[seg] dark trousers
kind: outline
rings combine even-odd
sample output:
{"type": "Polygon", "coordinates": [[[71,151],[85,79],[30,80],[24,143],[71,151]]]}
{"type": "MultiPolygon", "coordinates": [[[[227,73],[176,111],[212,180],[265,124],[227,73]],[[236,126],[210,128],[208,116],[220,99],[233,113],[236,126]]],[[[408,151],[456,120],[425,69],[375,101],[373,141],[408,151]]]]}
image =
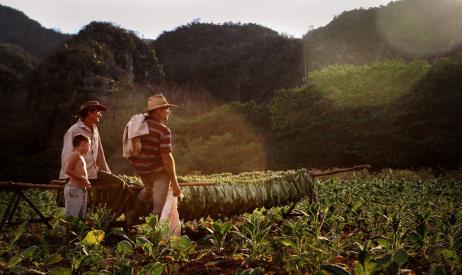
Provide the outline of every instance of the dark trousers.
{"type": "Polygon", "coordinates": [[[124,207],[123,204],[128,194],[128,188],[125,182],[120,178],[114,175],[101,170],[97,171],[97,179],[91,179],[90,181],[93,187],[95,187],[91,189],[91,204],[96,205],[103,206],[112,211],[110,212],[117,213],[124,207]]]}

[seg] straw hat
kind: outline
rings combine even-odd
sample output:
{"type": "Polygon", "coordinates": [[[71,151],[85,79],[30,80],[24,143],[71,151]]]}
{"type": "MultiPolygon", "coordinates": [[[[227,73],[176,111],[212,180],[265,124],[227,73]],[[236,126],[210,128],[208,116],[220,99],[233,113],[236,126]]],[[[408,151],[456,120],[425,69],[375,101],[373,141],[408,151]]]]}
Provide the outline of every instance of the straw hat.
{"type": "Polygon", "coordinates": [[[155,95],[148,98],[148,109],[144,112],[148,112],[159,108],[166,107],[177,107],[177,105],[171,104],[170,105],[162,94],[157,94],[159,95],[155,95]]]}

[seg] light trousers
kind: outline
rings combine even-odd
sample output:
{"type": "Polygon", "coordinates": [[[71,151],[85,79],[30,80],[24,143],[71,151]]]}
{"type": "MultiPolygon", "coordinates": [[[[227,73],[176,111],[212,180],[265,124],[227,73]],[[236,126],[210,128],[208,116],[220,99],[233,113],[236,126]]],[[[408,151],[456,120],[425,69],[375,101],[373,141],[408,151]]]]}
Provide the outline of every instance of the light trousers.
{"type": "Polygon", "coordinates": [[[169,177],[164,173],[157,173],[144,177],[146,176],[141,177],[144,185],[143,191],[142,189],[139,194],[138,199],[142,201],[149,201],[152,197],[153,209],[153,213],[157,215],[160,218],[161,213],[166,200],[170,182],[169,177]]]}
{"type": "Polygon", "coordinates": [[[86,190],[66,184],[64,189],[65,207],[65,216],[69,216],[78,217],[82,219],[86,216],[87,205],[88,193],[86,190]]]}

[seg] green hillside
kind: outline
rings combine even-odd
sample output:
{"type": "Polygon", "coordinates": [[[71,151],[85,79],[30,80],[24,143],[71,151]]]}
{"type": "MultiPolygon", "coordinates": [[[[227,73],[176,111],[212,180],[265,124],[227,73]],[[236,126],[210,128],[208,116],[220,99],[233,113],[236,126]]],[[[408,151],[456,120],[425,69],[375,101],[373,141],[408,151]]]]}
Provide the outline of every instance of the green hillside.
{"type": "Polygon", "coordinates": [[[276,149],[275,158],[282,167],[316,167],[349,166],[359,163],[368,163],[376,167],[437,167],[455,168],[461,165],[462,147],[458,141],[462,136],[461,110],[462,98],[461,82],[462,68],[461,58],[441,59],[431,65],[423,62],[408,63],[391,61],[359,66],[332,66],[311,75],[307,85],[294,89],[279,92],[271,103],[273,145],[276,149]]]}
{"type": "Polygon", "coordinates": [[[381,106],[398,101],[405,95],[410,92],[414,84],[426,74],[430,67],[428,63],[424,61],[418,61],[406,64],[405,62],[387,60],[381,62],[368,64],[359,66],[349,65],[344,65],[330,66],[318,71],[312,72],[308,78],[307,82],[321,92],[322,96],[331,101],[333,104],[344,107],[368,107],[381,106]]]}
{"type": "Polygon", "coordinates": [[[462,37],[462,6],[458,0],[403,0],[392,2],[386,6],[364,10],[360,9],[343,12],[327,25],[307,33],[304,37],[304,61],[308,71],[317,70],[329,65],[342,64],[364,64],[386,59],[392,59],[399,58],[409,60],[420,58],[431,60],[442,57],[461,53],[462,37]]]}

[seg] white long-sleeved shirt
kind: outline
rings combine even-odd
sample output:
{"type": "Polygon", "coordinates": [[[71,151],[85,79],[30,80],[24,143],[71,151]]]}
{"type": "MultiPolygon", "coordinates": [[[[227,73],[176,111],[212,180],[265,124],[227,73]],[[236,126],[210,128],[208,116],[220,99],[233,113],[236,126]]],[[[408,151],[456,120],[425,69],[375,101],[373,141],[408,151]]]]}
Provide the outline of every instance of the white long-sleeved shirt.
{"type": "Polygon", "coordinates": [[[101,141],[98,130],[95,124],[93,127],[93,132],[79,119],[76,123],[69,128],[64,136],[63,143],[63,147],[61,157],[61,169],[59,177],[61,179],[65,179],[70,178],[65,172],[69,155],[73,152],[74,149],[72,144],[72,140],[75,136],[80,134],[88,137],[91,141],[91,150],[84,157],[86,164],[88,176],[89,179],[97,179],[97,171],[100,169],[110,173],[110,170],[105,159],[104,152],[102,146],[101,141]]]}

